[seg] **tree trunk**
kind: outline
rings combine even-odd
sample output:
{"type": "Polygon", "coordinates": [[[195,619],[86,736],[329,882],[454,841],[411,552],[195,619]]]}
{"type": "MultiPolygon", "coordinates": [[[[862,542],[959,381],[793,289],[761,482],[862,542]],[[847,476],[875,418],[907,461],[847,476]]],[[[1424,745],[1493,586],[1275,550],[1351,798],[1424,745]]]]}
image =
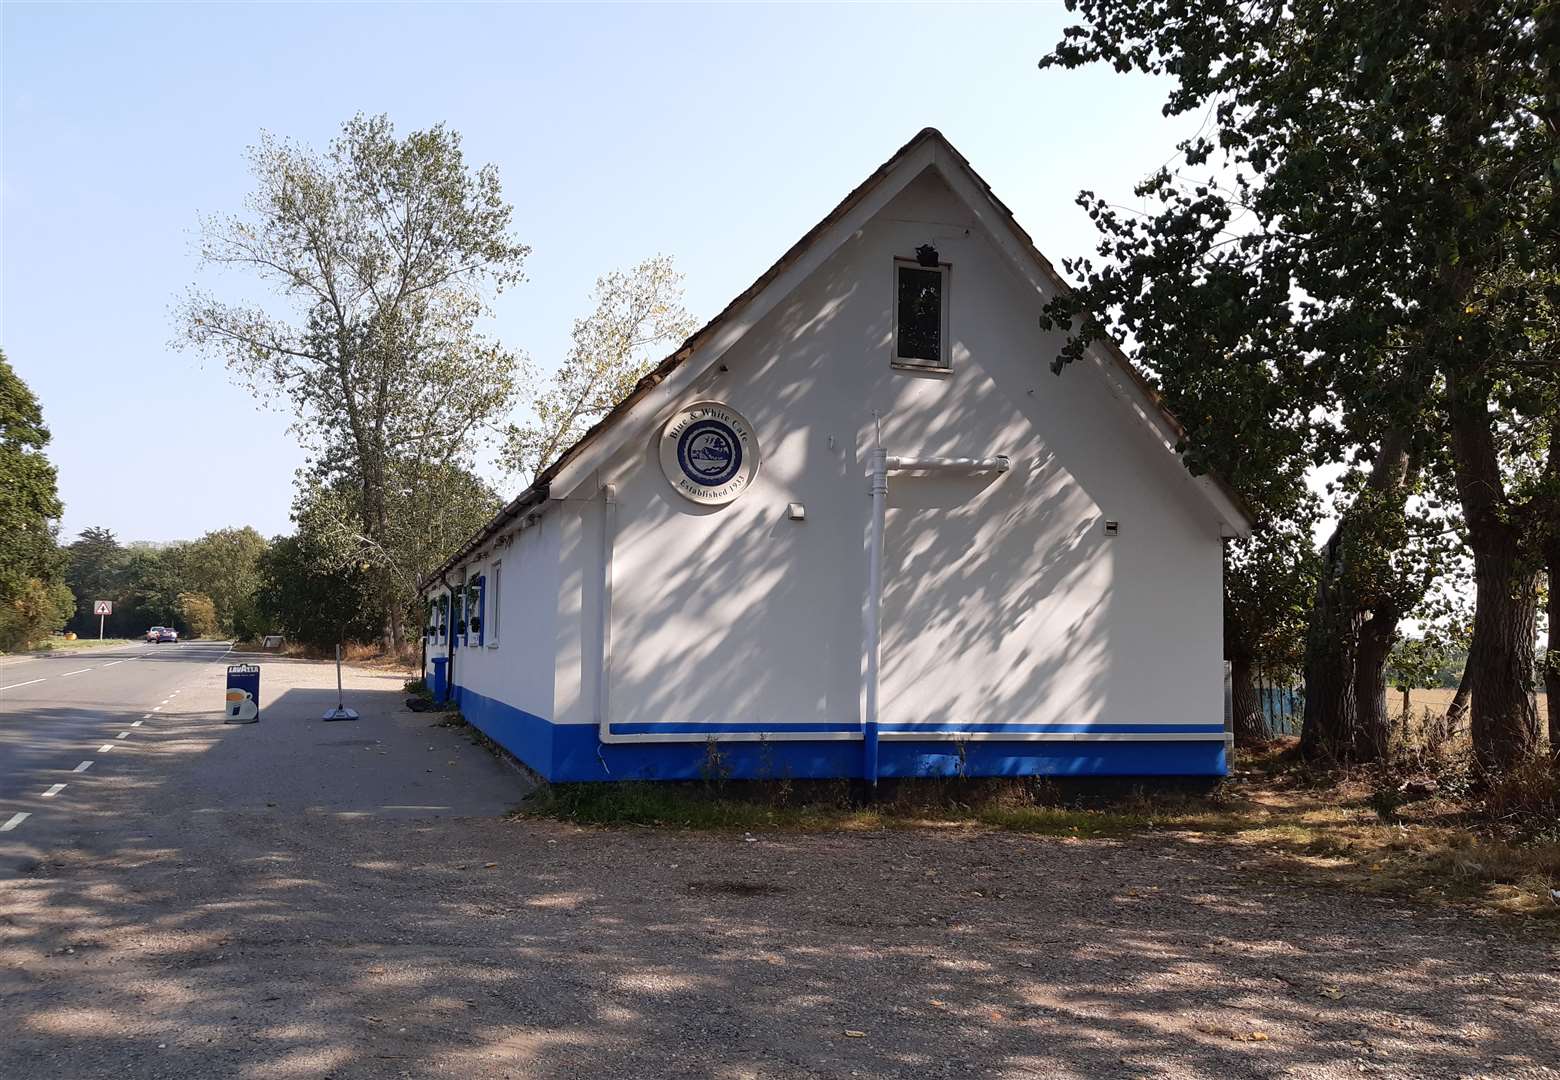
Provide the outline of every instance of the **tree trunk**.
{"type": "Polygon", "coordinates": [[[1300,747],[1302,756],[1309,760],[1336,762],[1347,758],[1349,735],[1357,722],[1355,655],[1360,623],[1358,615],[1347,610],[1348,602],[1337,571],[1337,543],[1339,535],[1336,531],[1327,546],[1307,636],[1304,676],[1305,682],[1304,712],[1300,747]]]}
{"type": "MultiPolygon", "coordinates": [[[[1396,627],[1396,612],[1384,612],[1376,629],[1367,629],[1368,602],[1360,593],[1345,554],[1358,526],[1352,514],[1346,511],[1325,546],[1315,601],[1308,629],[1304,671],[1306,691],[1301,743],[1301,755],[1309,760],[1342,761],[1353,757],[1364,745],[1384,746],[1381,730],[1386,721],[1384,699],[1386,651],[1378,649],[1377,635],[1385,634],[1388,652],[1396,627]],[[1370,733],[1361,739],[1361,688],[1368,694],[1364,707],[1370,733]],[[1365,651],[1366,670],[1360,667],[1362,645],[1365,651]]],[[[1401,490],[1407,475],[1410,440],[1406,432],[1393,429],[1382,437],[1366,487],[1375,494],[1401,490]]]]}
{"type": "Polygon", "coordinates": [[[1446,733],[1448,737],[1454,735],[1460,726],[1468,709],[1471,692],[1471,680],[1467,665],[1461,676],[1453,698],[1446,711],[1445,717],[1446,733]]]}
{"type": "Polygon", "coordinates": [[[1352,733],[1351,747],[1353,759],[1360,762],[1370,762],[1383,759],[1388,753],[1390,741],[1390,721],[1387,709],[1387,685],[1386,666],[1392,646],[1397,636],[1397,611],[1390,605],[1384,605],[1360,625],[1355,662],[1355,677],[1356,723],[1352,733]]]}
{"type": "MultiPolygon", "coordinates": [[[[1560,763],[1560,648],[1560,584],[1560,537],[1551,542],[1548,557],[1548,634],[1543,674],[1548,722],[1549,754],[1560,763]]],[[[1551,446],[1550,455],[1560,455],[1560,447],[1551,446]]]]}
{"type": "Polygon", "coordinates": [[[1523,549],[1523,537],[1511,515],[1494,440],[1493,421],[1488,408],[1489,387],[1480,382],[1469,386],[1448,372],[1456,482],[1473,555],[1476,592],[1474,627],[1466,672],[1471,696],[1471,729],[1476,759],[1487,768],[1506,769],[1537,752],[1539,735],[1533,680],[1535,653],[1538,575],[1523,549]]]}
{"type": "Polygon", "coordinates": [[[1471,730],[1476,758],[1487,768],[1508,768],[1539,751],[1539,726],[1533,684],[1537,605],[1537,574],[1522,569],[1516,551],[1491,550],[1478,544],[1474,552],[1476,592],[1475,619],[1468,665],[1471,699],[1471,730]]]}
{"type": "Polygon", "coordinates": [[[1231,684],[1232,728],[1236,745],[1246,747],[1262,745],[1267,739],[1267,729],[1260,699],[1254,682],[1252,666],[1249,658],[1231,660],[1231,684]]]}

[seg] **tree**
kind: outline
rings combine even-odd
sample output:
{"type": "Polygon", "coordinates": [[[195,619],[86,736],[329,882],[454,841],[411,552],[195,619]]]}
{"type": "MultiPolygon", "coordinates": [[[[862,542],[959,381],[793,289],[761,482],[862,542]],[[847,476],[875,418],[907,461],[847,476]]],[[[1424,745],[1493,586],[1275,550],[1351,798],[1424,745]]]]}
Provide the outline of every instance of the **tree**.
{"type": "Polygon", "coordinates": [[[504,455],[511,468],[532,480],[579,439],[587,429],[630,393],[638,381],[662,358],[662,351],[687,339],[697,324],[682,305],[682,276],[675,271],[671,257],[657,255],[624,272],[615,271],[598,279],[592,296],[595,306],[591,314],[574,322],[571,347],[548,388],[534,403],[535,419],[525,425],[508,427],[504,455]]]}
{"type": "MultiPolygon", "coordinates": [[[[527,248],[509,236],[511,209],[503,200],[495,168],[467,169],[457,134],[440,125],[397,139],[388,118],[356,116],[322,156],[266,135],[248,155],[257,185],[245,217],[208,218],[202,222],[202,254],[206,263],[241,269],[276,287],[295,309],[286,319],[264,306],[230,304],[193,290],[179,312],[184,344],[222,356],[231,371],[261,394],[284,396],[297,418],[295,429],[315,455],[312,481],[328,485],[343,479],[352,487],[351,511],[367,549],[385,549],[391,526],[391,463],[410,460],[440,468],[465,461],[477,436],[509,411],[521,374],[520,357],[485,338],[476,328],[490,293],[520,281],[527,248]]],[[[386,562],[375,562],[370,572],[386,620],[386,641],[398,646],[403,628],[390,614],[402,599],[386,562]]]]}
{"type": "Polygon", "coordinates": [[[32,642],[59,628],[71,612],[60,610],[62,604],[72,604],[62,580],[63,560],[57,546],[56,523],[63,509],[56,488],[56,471],[42,451],[50,439],[39,402],[0,351],[0,649],[9,649],[32,642]]]}
{"type": "Polygon", "coordinates": [[[215,637],[221,628],[217,608],[211,597],[199,593],[185,592],[178,595],[178,609],[189,634],[197,638],[208,638],[215,637]]]}
{"type": "MultiPolygon", "coordinates": [[[[66,549],[68,560],[66,580],[77,600],[77,611],[69,626],[78,634],[96,636],[99,626],[99,618],[93,614],[93,600],[117,600],[122,586],[123,575],[129,556],[112,531],[105,527],[87,527],[66,549]]],[[[123,620],[123,612],[116,612],[117,619],[123,620]]],[[[117,620],[114,629],[118,631],[117,620]]]]}
{"type": "Polygon", "coordinates": [[[1301,668],[1309,600],[1316,587],[1317,563],[1310,536],[1314,521],[1314,499],[1303,498],[1291,517],[1271,517],[1246,541],[1229,543],[1225,554],[1224,639],[1226,659],[1231,663],[1232,728],[1237,745],[1258,745],[1269,737],[1264,707],[1256,688],[1255,675],[1290,677],[1301,668]]]}
{"type": "Polygon", "coordinates": [[[187,589],[183,560],[186,544],[181,543],[157,546],[133,543],[126,546],[126,561],[120,572],[120,587],[113,597],[115,604],[113,619],[122,630],[133,636],[148,627],[158,625],[174,627],[184,634],[193,635],[180,610],[179,595],[187,589]]]}
{"type": "Polygon", "coordinates": [[[259,562],[267,547],[266,539],[250,526],[213,530],[179,549],[180,579],[184,588],[209,600],[214,606],[214,623],[209,630],[191,627],[191,632],[202,637],[221,631],[245,638],[253,633],[253,597],[260,584],[259,562]]]}
{"type": "MultiPolygon", "coordinates": [[[[1503,348],[1497,319],[1478,297],[1498,272],[1511,299],[1532,309],[1544,295],[1534,276],[1555,256],[1559,75],[1552,61],[1560,41],[1556,10],[1521,2],[1307,4],[1080,0],[1081,18],[1041,65],[1077,66],[1098,61],[1174,79],[1166,114],[1207,111],[1209,124],[1181,146],[1188,168],[1218,160],[1226,175],[1189,181],[1166,167],[1138,188],[1159,207],[1139,224],[1085,193],[1084,201],[1119,256],[1115,267],[1087,275],[1081,307],[1058,315],[1106,311],[1133,329],[1167,317],[1167,340],[1191,345],[1244,319],[1258,345],[1282,336],[1292,344],[1290,408],[1336,419],[1340,446],[1371,454],[1375,511],[1397,505],[1414,466],[1444,452],[1467,529],[1477,593],[1470,671],[1475,752],[1486,765],[1505,766],[1533,751],[1537,728],[1530,683],[1537,584],[1532,503],[1512,490],[1501,470],[1503,437],[1524,427],[1502,392],[1511,376],[1537,370],[1503,348]]],[[[1346,592],[1323,600],[1321,639],[1355,662],[1370,599],[1346,592]]],[[[1358,674],[1307,694],[1308,711],[1335,699],[1343,712],[1358,692],[1358,674]]],[[[1078,356],[1102,323],[1085,321],[1059,362],[1078,356]]],[[[1237,363],[1229,376],[1202,365],[1194,373],[1236,381],[1248,368],[1237,363]]],[[[1365,645],[1384,656],[1380,639],[1365,645]]]]}
{"type": "Polygon", "coordinates": [[[390,584],[387,592],[377,584],[370,596],[381,627],[388,620],[400,627],[421,624],[421,614],[415,610],[416,584],[495,514],[503,503],[497,492],[470,471],[455,465],[435,465],[398,459],[387,468],[387,529],[378,539],[365,536],[352,512],[354,486],[345,478],[332,485],[301,489],[292,512],[313,574],[360,575],[373,582],[390,584]]]}
{"type": "Polygon", "coordinates": [[[264,632],[277,632],[298,643],[323,648],[342,642],[374,640],[384,623],[376,612],[366,573],[356,567],[331,572],[319,569],[329,558],[308,534],[300,530],[297,535],[274,538],[259,562],[260,585],[255,598],[264,632]]]}

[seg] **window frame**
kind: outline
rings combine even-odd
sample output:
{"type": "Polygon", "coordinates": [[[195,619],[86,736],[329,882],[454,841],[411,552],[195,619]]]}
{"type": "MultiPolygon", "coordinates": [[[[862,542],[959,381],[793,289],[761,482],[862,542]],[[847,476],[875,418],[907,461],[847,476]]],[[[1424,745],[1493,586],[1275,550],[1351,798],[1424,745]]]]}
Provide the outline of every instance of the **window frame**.
{"type": "Polygon", "coordinates": [[[951,280],[951,263],[941,261],[934,267],[922,266],[915,258],[895,257],[893,261],[893,317],[892,332],[893,368],[940,372],[951,371],[950,312],[951,280]],[[900,328],[900,272],[902,268],[937,272],[941,278],[939,342],[939,359],[935,361],[914,357],[899,356],[900,328]]]}
{"type": "Polygon", "coordinates": [[[485,621],[483,610],[482,579],[478,566],[468,567],[462,585],[463,614],[465,621],[465,629],[461,643],[463,647],[476,648],[481,647],[485,621]],[[476,628],[471,627],[474,618],[477,623],[476,628]]]}
{"type": "Polygon", "coordinates": [[[483,630],[488,648],[497,648],[500,640],[500,617],[502,589],[502,560],[495,560],[491,565],[489,571],[492,578],[492,590],[491,613],[483,620],[483,630]],[[487,633],[490,627],[492,633],[487,633]]]}

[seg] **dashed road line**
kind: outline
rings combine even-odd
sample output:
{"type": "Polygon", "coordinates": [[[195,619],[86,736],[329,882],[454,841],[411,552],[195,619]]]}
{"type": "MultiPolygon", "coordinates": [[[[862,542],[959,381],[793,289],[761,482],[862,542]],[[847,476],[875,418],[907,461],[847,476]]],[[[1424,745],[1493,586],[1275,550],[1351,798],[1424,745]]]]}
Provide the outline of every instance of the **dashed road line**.
{"type": "Polygon", "coordinates": [[[140,727],[145,721],[141,719],[139,719],[133,722],[129,725],[133,728],[140,727]]]}
{"type": "Polygon", "coordinates": [[[152,711],[156,712],[161,710],[161,706],[157,706],[159,707],[154,707],[152,711]]]}
{"type": "Polygon", "coordinates": [[[93,760],[84,760],[75,767],[72,771],[76,773],[84,773],[94,764],[93,760]]]}
{"type": "Polygon", "coordinates": [[[0,833],[7,832],[13,830],[29,817],[32,816],[27,812],[16,812],[10,818],[0,825],[0,833]]]}
{"type": "Polygon", "coordinates": [[[36,679],[0,687],[0,691],[26,686],[45,681],[45,678],[36,679]]]}
{"type": "Polygon", "coordinates": [[[98,753],[106,753],[114,749],[113,744],[104,744],[98,748],[98,753]]]}
{"type": "Polygon", "coordinates": [[[43,792],[41,797],[46,798],[52,798],[56,796],[68,786],[64,783],[56,783],[47,790],[43,792]]]}
{"type": "Polygon", "coordinates": [[[68,677],[79,674],[88,672],[95,669],[91,668],[79,669],[75,671],[64,673],[58,677],[68,677]]]}
{"type": "Polygon", "coordinates": [[[115,739],[121,740],[126,739],[130,735],[130,731],[122,731],[116,735],[115,739]]]}

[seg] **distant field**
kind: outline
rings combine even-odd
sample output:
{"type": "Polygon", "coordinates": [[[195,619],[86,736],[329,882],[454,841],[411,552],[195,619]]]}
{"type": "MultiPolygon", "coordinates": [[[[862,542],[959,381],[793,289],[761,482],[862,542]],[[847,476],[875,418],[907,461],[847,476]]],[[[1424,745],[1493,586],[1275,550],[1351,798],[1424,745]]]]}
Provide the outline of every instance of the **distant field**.
{"type": "MultiPolygon", "coordinates": [[[[1410,715],[1416,715],[1426,709],[1443,711],[1450,703],[1455,693],[1453,689],[1418,690],[1412,691],[1410,697],[1410,715]]],[[[1389,713],[1398,716],[1401,712],[1402,695],[1394,690],[1389,690],[1388,697],[1389,713]]],[[[1537,696],[1541,722],[1547,722],[1547,695],[1541,692],[1537,696]]]]}

